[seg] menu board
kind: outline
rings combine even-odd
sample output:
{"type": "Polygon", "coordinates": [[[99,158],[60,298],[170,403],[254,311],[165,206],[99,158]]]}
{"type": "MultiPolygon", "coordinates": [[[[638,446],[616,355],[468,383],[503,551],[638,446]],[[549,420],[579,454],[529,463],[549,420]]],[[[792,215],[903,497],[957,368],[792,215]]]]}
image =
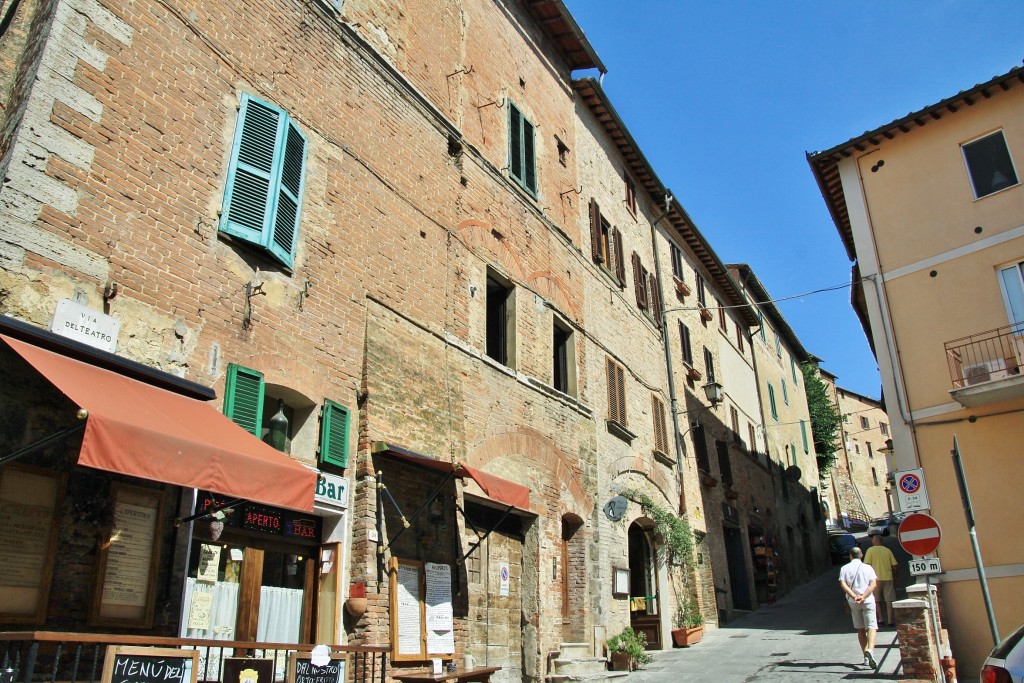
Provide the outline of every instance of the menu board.
{"type": "Polygon", "coordinates": [[[421,585],[422,562],[392,558],[391,599],[391,618],[392,640],[395,650],[393,659],[422,659],[424,654],[422,619],[423,599],[421,585]]]}
{"type": "Polygon", "coordinates": [[[63,475],[35,468],[7,466],[0,469],[0,576],[0,617],[9,622],[42,623],[45,618],[45,608],[52,571],[58,525],[56,521],[64,480],[63,475]]]}
{"type": "Polygon", "coordinates": [[[101,683],[196,683],[196,675],[199,651],[168,648],[158,648],[109,645],[107,650],[101,679],[101,683]]]}
{"type": "Polygon", "coordinates": [[[451,654],[455,653],[454,632],[454,617],[452,603],[452,569],[449,564],[428,563],[424,565],[426,592],[425,606],[426,628],[426,644],[428,652],[432,654],[451,654]]]}
{"type": "Polygon", "coordinates": [[[158,522],[162,514],[163,494],[159,491],[129,486],[115,481],[112,485],[113,517],[111,528],[100,549],[99,578],[94,596],[93,624],[149,626],[152,618],[155,576],[159,554],[158,522]]]}
{"type": "Polygon", "coordinates": [[[314,664],[311,652],[293,652],[290,657],[288,683],[345,683],[347,663],[346,655],[342,654],[332,653],[320,667],[314,664]]]}

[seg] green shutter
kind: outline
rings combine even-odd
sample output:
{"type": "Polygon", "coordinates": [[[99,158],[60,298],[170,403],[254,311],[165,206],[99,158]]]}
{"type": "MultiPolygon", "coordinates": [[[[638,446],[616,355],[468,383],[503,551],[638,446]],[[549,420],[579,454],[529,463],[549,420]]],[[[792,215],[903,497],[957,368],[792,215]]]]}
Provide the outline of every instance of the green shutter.
{"type": "Polygon", "coordinates": [[[509,146],[510,174],[518,180],[522,180],[522,139],[521,135],[522,121],[522,116],[518,109],[511,102],[509,105],[510,114],[509,127],[509,146]]]}
{"type": "Polygon", "coordinates": [[[326,399],[321,411],[321,428],[319,458],[320,464],[329,464],[342,468],[346,468],[348,464],[348,457],[349,411],[346,407],[326,399]]]}
{"type": "Polygon", "coordinates": [[[805,420],[801,419],[800,421],[800,425],[803,444],[803,448],[805,453],[809,453],[809,445],[807,431],[807,425],[805,420]]]}
{"type": "Polygon", "coordinates": [[[524,172],[523,181],[525,186],[530,192],[535,194],[537,189],[535,159],[534,138],[534,127],[529,121],[523,118],[523,154],[524,172]]]}
{"type": "Polygon", "coordinates": [[[771,384],[769,382],[768,387],[769,398],[771,413],[772,417],[777,420],[778,416],[777,408],[775,398],[774,390],[771,384]]]}
{"type": "Polygon", "coordinates": [[[293,264],[297,238],[307,145],[306,139],[284,111],[243,94],[240,106],[227,177],[223,211],[219,228],[223,232],[262,247],[288,266],[293,264]]]}
{"type": "Polygon", "coordinates": [[[259,437],[262,430],[262,417],[264,394],[264,381],[262,373],[234,364],[228,364],[224,406],[224,414],[230,419],[254,435],[259,437]]]}

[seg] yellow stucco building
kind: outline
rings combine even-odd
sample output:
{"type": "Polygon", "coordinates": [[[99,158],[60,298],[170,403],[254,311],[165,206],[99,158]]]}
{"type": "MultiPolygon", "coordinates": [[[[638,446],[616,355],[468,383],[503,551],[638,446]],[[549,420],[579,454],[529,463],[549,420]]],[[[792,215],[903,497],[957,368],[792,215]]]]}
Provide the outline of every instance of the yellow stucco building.
{"type": "Polygon", "coordinates": [[[955,436],[958,440],[976,516],[976,531],[1001,637],[1024,620],[1024,546],[1019,530],[1024,526],[1024,499],[1019,490],[1024,444],[1024,262],[1024,69],[1018,68],[807,158],[853,264],[853,305],[868,332],[880,369],[893,442],[895,470],[923,467],[932,511],[943,531],[938,552],[943,572],[938,578],[951,645],[962,678],[974,678],[993,643],[951,456],[955,436]]]}

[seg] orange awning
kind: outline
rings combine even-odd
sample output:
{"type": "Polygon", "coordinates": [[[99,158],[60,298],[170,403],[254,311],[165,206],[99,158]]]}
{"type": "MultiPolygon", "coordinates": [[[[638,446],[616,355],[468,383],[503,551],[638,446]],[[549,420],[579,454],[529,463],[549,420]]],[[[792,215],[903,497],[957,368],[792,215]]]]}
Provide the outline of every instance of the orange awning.
{"type": "Polygon", "coordinates": [[[78,463],[86,466],[150,480],[200,489],[288,509],[312,511],[317,474],[259,440],[206,403],[0,334],[0,338],[78,406],[89,411],[78,463]]]}

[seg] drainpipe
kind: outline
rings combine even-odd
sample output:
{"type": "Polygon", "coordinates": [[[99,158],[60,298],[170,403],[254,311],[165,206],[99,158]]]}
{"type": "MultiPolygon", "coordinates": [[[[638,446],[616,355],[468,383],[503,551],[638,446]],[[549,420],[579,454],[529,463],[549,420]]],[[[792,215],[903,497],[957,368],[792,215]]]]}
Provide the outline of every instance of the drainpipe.
{"type": "Polygon", "coordinates": [[[654,260],[655,277],[659,293],[661,308],[657,313],[661,322],[663,349],[668,377],[668,385],[676,455],[677,477],[677,492],[679,497],[678,508],[681,515],[685,513],[686,509],[683,498],[683,449],[678,418],[678,404],[674,381],[674,372],[669,337],[666,302],[658,253],[657,225],[669,215],[672,198],[671,194],[666,190],[664,200],[665,204],[664,211],[658,218],[651,223],[651,235],[654,260]]]}

